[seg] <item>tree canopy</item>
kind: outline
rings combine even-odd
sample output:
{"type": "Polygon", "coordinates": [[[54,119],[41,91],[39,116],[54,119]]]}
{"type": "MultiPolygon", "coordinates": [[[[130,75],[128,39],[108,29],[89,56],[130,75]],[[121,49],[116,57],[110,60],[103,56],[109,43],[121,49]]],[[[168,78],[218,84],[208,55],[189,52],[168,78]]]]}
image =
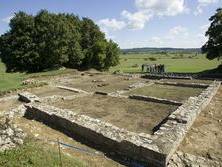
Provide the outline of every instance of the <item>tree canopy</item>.
{"type": "Polygon", "coordinates": [[[8,72],[15,71],[21,71],[36,72],[52,68],[63,66],[74,68],[81,68],[85,69],[90,68],[95,68],[99,70],[107,69],[118,64],[119,62],[119,54],[120,50],[117,44],[112,41],[108,41],[105,37],[104,33],[100,31],[99,27],[89,18],[84,18],[80,19],[79,17],[72,14],[57,14],[51,13],[46,10],[42,10],[34,16],[21,11],[15,14],[15,15],[10,22],[10,30],[0,37],[0,56],[2,60],[6,65],[8,72]]]}
{"type": "Polygon", "coordinates": [[[202,46],[202,52],[207,54],[207,58],[211,60],[216,58],[220,59],[222,56],[222,8],[218,8],[220,9],[217,9],[216,14],[212,16],[209,20],[211,21],[211,24],[206,33],[206,37],[207,35],[209,39],[208,40],[204,46],[202,46]]]}

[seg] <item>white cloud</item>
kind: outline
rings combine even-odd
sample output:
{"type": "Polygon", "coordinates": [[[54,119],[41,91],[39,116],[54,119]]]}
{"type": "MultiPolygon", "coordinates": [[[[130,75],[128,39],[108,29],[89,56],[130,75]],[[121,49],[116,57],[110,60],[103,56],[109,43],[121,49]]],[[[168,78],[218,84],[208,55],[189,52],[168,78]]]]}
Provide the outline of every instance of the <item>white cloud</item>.
{"type": "Polygon", "coordinates": [[[152,15],[145,13],[147,12],[140,11],[133,13],[127,12],[129,11],[124,10],[121,14],[123,17],[127,19],[127,24],[130,29],[139,30],[144,28],[146,23],[146,22],[150,20],[151,17],[152,19],[152,15]]]}
{"type": "Polygon", "coordinates": [[[10,21],[13,17],[14,16],[9,16],[7,17],[2,19],[3,22],[7,23],[11,22],[10,21]]]}
{"type": "Polygon", "coordinates": [[[174,16],[181,13],[185,12],[189,9],[186,8],[184,0],[135,0],[136,5],[139,10],[145,10],[153,13],[153,15],[168,16],[174,16]]]}
{"type": "Polygon", "coordinates": [[[123,21],[119,21],[115,19],[110,19],[106,18],[106,19],[99,20],[98,23],[101,28],[104,29],[114,30],[114,31],[123,29],[126,25],[127,24],[123,21]]]}
{"type": "Polygon", "coordinates": [[[188,11],[188,8],[186,8],[184,0],[135,0],[135,3],[137,10],[135,13],[131,13],[131,12],[125,10],[122,12],[122,16],[127,19],[128,27],[132,29],[143,29],[146,23],[152,18],[156,16],[174,16],[188,11]]]}
{"type": "Polygon", "coordinates": [[[204,44],[206,41],[207,43],[208,37],[205,36],[205,34],[208,29],[210,25],[209,23],[201,26],[200,27],[200,33],[197,34],[197,38],[198,38],[201,44],[204,44]]]}
{"type": "Polygon", "coordinates": [[[198,4],[196,8],[196,11],[194,11],[194,15],[196,15],[196,16],[201,14],[203,12],[203,8],[207,6],[212,4],[217,3],[220,1],[218,0],[198,0],[198,4]]]}
{"type": "Polygon", "coordinates": [[[151,43],[156,44],[162,44],[163,42],[161,38],[159,37],[152,37],[150,40],[151,43]]]}
{"type": "Polygon", "coordinates": [[[188,32],[187,28],[179,25],[180,26],[176,26],[174,27],[169,30],[169,35],[174,36],[188,36],[188,32]]]}

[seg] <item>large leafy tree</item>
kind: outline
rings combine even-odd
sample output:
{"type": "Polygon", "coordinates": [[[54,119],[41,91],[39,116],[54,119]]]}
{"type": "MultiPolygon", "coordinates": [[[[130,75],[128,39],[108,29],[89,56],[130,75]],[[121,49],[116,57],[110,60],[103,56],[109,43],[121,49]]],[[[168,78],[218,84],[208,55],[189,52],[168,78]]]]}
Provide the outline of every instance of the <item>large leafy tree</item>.
{"type": "Polygon", "coordinates": [[[222,56],[222,8],[218,8],[220,9],[217,9],[216,14],[212,16],[209,20],[211,21],[211,24],[207,32],[206,31],[206,35],[209,38],[205,45],[202,48],[202,52],[207,54],[207,58],[211,60],[216,58],[220,59],[222,56]]]}
{"type": "Polygon", "coordinates": [[[101,32],[99,28],[91,19],[87,18],[80,19],[79,17],[72,14],[54,14],[42,9],[37,15],[33,16],[19,11],[13,18],[10,23],[10,30],[0,37],[0,55],[3,61],[6,65],[8,71],[24,71],[35,72],[56,67],[65,66],[73,68],[87,68],[106,69],[117,64],[119,49],[117,45],[113,42],[109,42],[105,39],[105,35],[101,32]]]}

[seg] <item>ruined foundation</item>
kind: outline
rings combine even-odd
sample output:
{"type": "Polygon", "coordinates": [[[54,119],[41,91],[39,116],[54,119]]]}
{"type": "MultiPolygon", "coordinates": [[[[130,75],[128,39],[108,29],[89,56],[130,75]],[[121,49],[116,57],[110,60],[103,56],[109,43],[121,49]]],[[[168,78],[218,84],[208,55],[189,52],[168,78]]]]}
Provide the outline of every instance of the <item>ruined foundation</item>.
{"type": "Polygon", "coordinates": [[[136,133],[121,129],[109,123],[83,115],[75,113],[72,111],[59,109],[39,102],[33,102],[25,105],[27,109],[25,115],[28,119],[33,119],[44,122],[46,124],[72,136],[78,136],[87,141],[102,148],[108,152],[114,152],[119,155],[125,156],[133,160],[138,161],[153,167],[165,167],[183,139],[197,117],[202,110],[208,105],[212,98],[216,93],[220,85],[220,82],[212,82],[198,97],[191,97],[183,104],[178,107],[178,109],[173,112],[166,118],[155,132],[154,135],[150,135],[142,133],[136,133]]]}

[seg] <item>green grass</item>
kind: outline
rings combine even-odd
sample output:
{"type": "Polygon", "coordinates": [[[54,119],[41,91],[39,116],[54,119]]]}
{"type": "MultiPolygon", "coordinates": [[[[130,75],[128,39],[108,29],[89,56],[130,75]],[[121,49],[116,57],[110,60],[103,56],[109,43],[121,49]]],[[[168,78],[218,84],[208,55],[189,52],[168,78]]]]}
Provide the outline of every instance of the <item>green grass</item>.
{"type": "Polygon", "coordinates": [[[22,73],[16,72],[18,73],[8,73],[4,72],[6,71],[5,65],[0,61],[0,92],[6,91],[14,89],[23,88],[22,81],[29,78],[36,77],[51,76],[58,75],[71,72],[73,71],[72,69],[56,70],[49,71],[45,72],[34,73],[30,74],[22,73]]]}
{"type": "Polygon", "coordinates": [[[196,56],[193,54],[184,54],[182,58],[178,55],[174,54],[165,55],[155,54],[127,54],[125,55],[121,55],[120,58],[120,63],[118,66],[111,68],[111,72],[118,70],[122,72],[131,72],[129,73],[137,72],[141,72],[141,65],[145,63],[148,64],[165,64],[166,70],[168,72],[190,72],[194,73],[203,71],[216,68],[220,63],[219,61],[215,60],[209,61],[211,60],[206,59],[205,55],[200,54],[196,56]],[[154,57],[158,60],[154,61],[151,61],[150,58],[154,57]]]}
{"type": "Polygon", "coordinates": [[[11,89],[15,89],[23,86],[22,85],[22,83],[21,85],[23,79],[25,75],[26,74],[20,73],[6,73],[5,70],[5,66],[0,60],[0,91],[6,91],[11,89]]]}
{"type": "MultiPolygon", "coordinates": [[[[154,54],[128,54],[124,55],[120,55],[120,64],[117,66],[110,69],[110,72],[115,72],[113,71],[119,70],[122,72],[127,72],[132,73],[137,72],[141,72],[141,65],[145,63],[150,64],[165,64],[167,73],[168,72],[199,72],[216,68],[220,63],[219,61],[215,60],[210,61],[206,59],[204,55],[200,55],[196,56],[193,54],[184,54],[182,57],[178,54],[170,54],[166,55],[154,54]],[[154,60],[155,57],[156,61],[151,61],[154,60]]],[[[31,74],[19,73],[6,73],[5,70],[5,66],[0,60],[0,92],[24,87],[22,86],[22,80],[32,77],[38,77],[51,76],[63,74],[72,72],[73,70],[72,69],[56,70],[31,74]]]]}
{"type": "MultiPolygon", "coordinates": [[[[45,144],[39,143],[33,140],[29,139],[27,139],[24,145],[20,146],[15,149],[0,153],[0,166],[3,167],[59,167],[59,160],[58,151],[51,147],[53,146],[48,146],[45,144]]],[[[77,160],[73,158],[66,156],[68,155],[61,154],[62,156],[62,162],[64,167],[81,167],[85,166],[84,164],[77,160]]]]}

